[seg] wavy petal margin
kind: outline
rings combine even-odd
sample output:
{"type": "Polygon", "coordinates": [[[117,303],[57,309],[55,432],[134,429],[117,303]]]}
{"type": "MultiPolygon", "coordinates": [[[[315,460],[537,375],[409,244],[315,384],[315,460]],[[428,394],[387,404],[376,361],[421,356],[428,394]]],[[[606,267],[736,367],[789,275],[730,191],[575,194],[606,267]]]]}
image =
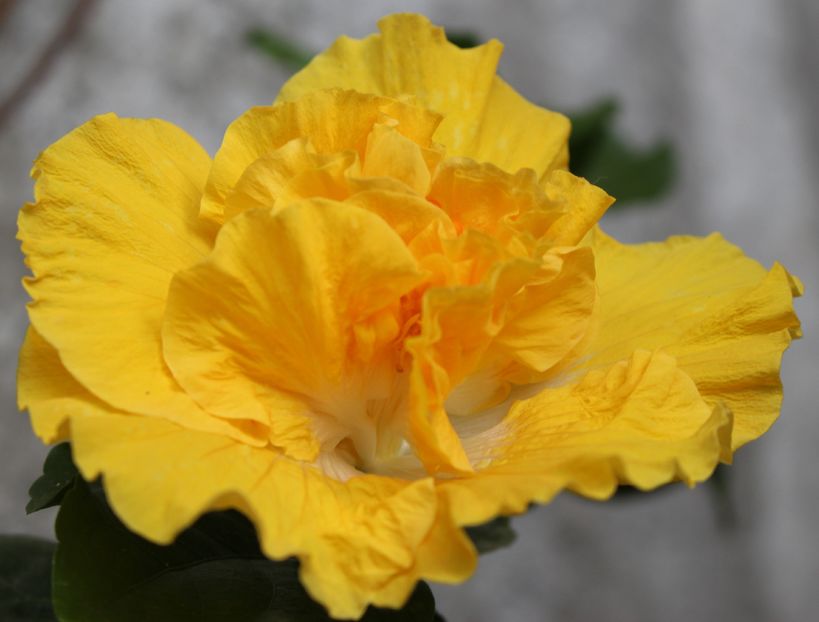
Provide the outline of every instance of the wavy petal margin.
{"type": "Polygon", "coordinates": [[[608,365],[627,356],[637,348],[653,349],[660,348],[677,358],[679,366],[693,379],[704,399],[711,405],[723,403],[734,415],[733,450],[762,435],[778,417],[783,397],[779,374],[782,354],[799,331],[799,321],[793,309],[793,298],[800,293],[800,284],[778,263],[769,272],[716,233],[705,238],[675,237],[664,242],[634,245],[621,244],[598,229],[591,237],[590,244],[595,253],[600,297],[599,322],[594,338],[587,345],[587,354],[568,370],[569,374],[608,365]]]}
{"type": "Polygon", "coordinates": [[[553,169],[567,169],[570,123],[566,117],[531,104],[495,74],[503,45],[495,39],[471,49],[461,49],[447,41],[443,29],[432,25],[425,16],[397,13],[379,21],[380,33],[358,40],[342,36],[326,51],[318,55],[283,86],[277,101],[293,101],[310,92],[330,88],[343,88],[392,97],[407,97],[443,115],[444,119],[432,138],[446,146],[449,156],[466,156],[482,162],[490,162],[509,172],[531,167],[542,179],[553,169]]]}
{"type": "Polygon", "coordinates": [[[255,443],[253,434],[206,414],[179,387],[162,360],[160,330],[168,287],[174,274],[203,259],[211,249],[216,228],[198,218],[198,205],[210,163],[208,155],[190,136],[168,122],[156,120],[121,119],[112,114],[96,117],[44,150],[34,164],[35,203],[24,206],[18,217],[18,236],[33,276],[23,280],[32,301],[27,308],[35,330],[57,350],[62,363],[83,386],[117,409],[173,420],[189,427],[223,433],[255,443]]]}
{"type": "Polygon", "coordinates": [[[700,395],[694,382],[678,367],[674,357],[658,352],[636,351],[630,358],[602,370],[590,372],[577,382],[557,388],[547,389],[529,399],[516,402],[501,423],[464,443],[472,459],[489,465],[470,477],[439,482],[440,491],[448,497],[459,524],[479,524],[499,514],[523,513],[531,502],[545,503],[565,488],[599,500],[610,496],[620,483],[629,483],[645,490],[679,479],[691,485],[708,477],[720,460],[730,461],[731,414],[721,406],[709,406],[700,395]]]}

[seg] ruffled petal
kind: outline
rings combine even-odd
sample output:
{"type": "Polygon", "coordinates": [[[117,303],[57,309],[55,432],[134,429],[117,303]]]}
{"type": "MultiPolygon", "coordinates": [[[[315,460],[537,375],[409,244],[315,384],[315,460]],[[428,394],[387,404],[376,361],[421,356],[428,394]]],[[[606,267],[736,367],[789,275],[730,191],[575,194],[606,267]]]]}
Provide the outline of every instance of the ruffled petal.
{"type": "Polygon", "coordinates": [[[509,298],[531,279],[538,269],[538,263],[523,259],[473,261],[481,244],[486,244],[484,252],[493,253],[498,248],[481,234],[471,232],[457,240],[457,246],[470,260],[467,264],[467,274],[476,276],[477,284],[431,288],[424,294],[420,316],[420,332],[406,340],[406,350],[412,357],[409,427],[414,450],[430,473],[467,473],[473,470],[446,410],[445,403],[452,390],[474,371],[501,327],[499,317],[509,298]],[[485,263],[489,268],[482,275],[483,267],[478,263],[485,263]],[[472,252],[464,251],[471,246],[472,252]]]}
{"type": "Polygon", "coordinates": [[[422,147],[429,147],[432,134],[440,121],[440,116],[422,108],[392,99],[348,91],[329,90],[309,93],[297,101],[268,106],[252,108],[231,123],[216,154],[201,203],[201,214],[206,218],[222,224],[225,219],[225,200],[249,166],[258,159],[273,152],[294,139],[306,139],[319,155],[353,150],[363,160],[366,153],[368,137],[375,124],[390,119],[400,133],[422,147]]]}
{"type": "Polygon", "coordinates": [[[415,242],[423,234],[428,234],[435,244],[431,249],[440,253],[440,240],[445,237],[452,238],[456,236],[455,227],[444,211],[421,197],[394,190],[382,189],[361,190],[347,199],[346,203],[369,211],[383,219],[401,238],[416,255],[416,259],[422,259],[431,248],[415,242]]]}
{"type": "Polygon", "coordinates": [[[319,154],[306,138],[298,138],[291,141],[274,151],[261,157],[248,166],[226,198],[224,208],[224,214],[226,221],[247,209],[266,209],[279,208],[304,198],[320,197],[336,200],[342,200],[351,195],[346,173],[352,168],[358,168],[358,155],[353,150],[329,154],[319,154]]]}
{"type": "Polygon", "coordinates": [[[723,403],[732,411],[735,421],[733,437],[734,450],[765,432],[779,415],[782,395],[779,373],[781,357],[800,324],[793,310],[793,295],[799,291],[789,274],[777,263],[769,272],[716,233],[706,238],[674,237],[663,243],[623,245],[597,230],[591,241],[597,260],[597,281],[600,293],[600,322],[594,339],[589,342],[586,355],[573,372],[607,365],[626,356],[636,348],[661,348],[678,358],[679,366],[693,378],[705,400],[711,404],[723,403]]]}
{"type": "Polygon", "coordinates": [[[637,351],[629,360],[621,361],[604,370],[590,372],[574,384],[544,390],[532,398],[514,403],[505,419],[499,425],[464,441],[472,461],[485,466],[472,476],[439,483],[460,523],[477,524],[496,515],[523,512],[531,502],[545,503],[564,488],[601,500],[613,493],[617,485],[625,482],[646,490],[679,479],[691,485],[708,477],[720,460],[731,460],[731,416],[723,407],[706,404],[693,382],[668,354],[637,351]]]}
{"type": "Polygon", "coordinates": [[[343,204],[315,198],[277,211],[250,210],[224,225],[210,259],[177,275],[172,284],[166,311],[163,338],[167,362],[184,388],[210,412],[233,419],[251,419],[271,428],[271,440],[290,451],[292,456],[312,461],[318,448],[314,441],[298,450],[292,447],[294,416],[307,426],[314,415],[363,424],[367,400],[380,390],[379,369],[394,372],[394,342],[400,328],[387,312],[398,309],[400,297],[423,279],[415,261],[401,240],[384,221],[369,212],[343,204]]]}
{"type": "Polygon", "coordinates": [[[281,90],[278,101],[291,101],[319,89],[342,88],[392,97],[408,97],[445,116],[433,138],[446,146],[449,155],[462,156],[493,163],[510,172],[529,167],[540,177],[557,168],[566,168],[568,161],[567,141],[570,129],[569,121],[561,115],[538,107],[528,102],[495,74],[503,46],[497,40],[469,49],[461,49],[447,41],[443,29],[432,25],[425,16],[399,14],[383,18],[379,23],[380,32],[361,40],[340,37],[329,49],[315,57],[308,66],[291,78],[281,90]]]}
{"type": "Polygon", "coordinates": [[[392,124],[380,123],[375,125],[368,138],[362,173],[365,177],[380,177],[393,179],[405,185],[407,189],[421,196],[426,196],[430,186],[431,174],[429,163],[435,151],[428,150],[428,158],[416,143],[404,136],[392,124]]]}
{"type": "Polygon", "coordinates": [[[592,230],[615,200],[604,191],[583,179],[564,171],[555,171],[544,179],[544,193],[555,201],[562,201],[567,205],[564,213],[547,230],[545,236],[550,243],[557,245],[577,245],[592,230]]]}
{"type": "Polygon", "coordinates": [[[542,373],[557,364],[573,350],[589,331],[597,300],[594,256],[589,248],[566,248],[556,250],[545,257],[538,276],[510,299],[503,326],[493,342],[491,354],[499,359],[515,361],[515,368],[507,371],[507,377],[519,384],[533,381],[542,373]]]}
{"type": "Polygon", "coordinates": [[[116,513],[131,530],[161,545],[171,542],[177,533],[206,511],[233,508],[243,511],[255,524],[264,553],[277,560],[296,555],[301,561],[301,579],[311,595],[327,607],[332,616],[344,619],[360,617],[369,603],[400,608],[420,577],[439,577],[449,581],[463,580],[474,569],[475,553],[462,534],[439,551],[435,545],[457,531],[450,521],[447,506],[439,504],[431,478],[413,482],[374,476],[355,477],[343,484],[322,474],[317,468],[291,461],[272,448],[255,448],[215,435],[187,430],[162,420],[112,415],[84,417],[72,423],[75,460],[87,480],[103,474],[107,498],[116,513]]]}
{"type": "Polygon", "coordinates": [[[211,249],[215,229],[198,218],[198,205],[210,158],[195,141],[175,126],[158,120],[121,119],[107,114],[90,121],[47,148],[33,165],[36,203],[25,206],[18,217],[19,237],[33,276],[24,281],[32,300],[28,314],[38,333],[59,352],[59,358],[75,379],[100,398],[119,410],[164,417],[194,428],[234,434],[252,441],[252,436],[203,412],[181,391],[163,362],[159,332],[168,286],[174,273],[200,261],[211,249]]]}

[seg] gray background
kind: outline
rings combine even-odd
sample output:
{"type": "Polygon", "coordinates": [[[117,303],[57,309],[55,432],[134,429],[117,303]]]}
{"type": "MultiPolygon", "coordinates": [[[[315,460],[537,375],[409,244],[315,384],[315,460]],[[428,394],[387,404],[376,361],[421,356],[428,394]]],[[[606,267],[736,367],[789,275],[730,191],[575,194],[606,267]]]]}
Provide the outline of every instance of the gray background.
{"type": "MultiPolygon", "coordinates": [[[[493,621],[815,620],[819,571],[819,507],[816,325],[819,155],[819,2],[762,0],[561,0],[496,3],[489,0],[406,2],[247,0],[99,0],[77,33],[22,104],[0,125],[0,532],[51,533],[52,513],[24,517],[27,485],[37,474],[45,452],[14,405],[16,353],[26,325],[20,254],[14,238],[16,210],[31,195],[28,167],[38,151],[94,114],[113,110],[121,115],[162,117],[181,125],[213,153],[228,122],[251,105],[272,101],[287,73],[244,46],[243,32],[260,24],[297,37],[306,46],[320,50],[341,33],[359,36],[372,31],[379,15],[396,10],[417,10],[454,29],[471,29],[507,43],[501,73],[528,98],[570,111],[610,94],[622,103],[619,129],[638,145],[669,136],[676,146],[681,168],[675,191],[659,205],[632,208],[606,216],[605,226],[619,238],[634,242],[680,233],[703,234],[717,229],[767,265],[777,258],[805,281],[808,292],[798,305],[807,336],[787,354],[783,372],[787,392],[782,418],[765,438],[740,452],[730,473],[735,525],[723,525],[708,486],[689,491],[681,487],[618,504],[597,504],[566,495],[516,521],[521,538],[516,546],[484,558],[474,579],[462,586],[435,588],[440,607],[450,622],[493,621]]],[[[53,0],[19,0],[0,24],[0,101],[12,91],[56,31],[72,2],[53,0]]],[[[9,2],[0,0],[0,16],[9,2]]]]}

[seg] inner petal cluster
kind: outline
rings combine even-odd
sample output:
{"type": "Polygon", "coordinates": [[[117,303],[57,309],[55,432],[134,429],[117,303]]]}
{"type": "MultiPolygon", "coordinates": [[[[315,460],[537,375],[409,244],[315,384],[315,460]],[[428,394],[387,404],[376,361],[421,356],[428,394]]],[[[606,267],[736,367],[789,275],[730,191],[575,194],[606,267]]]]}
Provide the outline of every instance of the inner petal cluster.
{"type": "Polygon", "coordinates": [[[472,417],[504,401],[514,385],[541,381],[576,349],[590,328],[596,296],[591,250],[575,246],[582,234],[574,204],[578,196],[604,210],[609,197],[561,170],[539,179],[527,168],[514,175],[466,158],[450,158],[431,138],[441,118],[436,113],[393,99],[331,89],[299,100],[249,111],[232,125],[215,160],[202,205],[202,217],[222,224],[215,247],[206,260],[176,275],[170,290],[163,331],[164,358],[181,385],[207,412],[242,423],[291,458],[316,463],[327,473],[343,479],[358,472],[447,474],[472,471],[473,465],[452,419],[472,417]]]}

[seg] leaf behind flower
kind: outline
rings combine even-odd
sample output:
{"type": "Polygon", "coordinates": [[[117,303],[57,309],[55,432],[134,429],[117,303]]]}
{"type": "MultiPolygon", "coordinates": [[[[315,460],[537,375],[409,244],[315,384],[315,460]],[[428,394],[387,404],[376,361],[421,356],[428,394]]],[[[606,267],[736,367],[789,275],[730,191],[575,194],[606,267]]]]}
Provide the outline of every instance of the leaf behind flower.
{"type": "MultiPolygon", "coordinates": [[[[84,481],[79,479],[64,499],[57,520],[58,547],[54,567],[54,607],[63,622],[86,622],[97,620],[176,622],[216,622],[245,620],[279,622],[326,622],[331,620],[321,605],[311,600],[298,580],[298,565],[295,560],[271,561],[262,555],[252,524],[237,511],[206,514],[169,546],[158,546],[129,531],[116,517],[100,495],[96,494],[84,481]]],[[[370,608],[362,619],[366,622],[432,622],[435,616],[434,599],[428,585],[420,583],[402,610],[370,608]]]]}
{"type": "Polygon", "coordinates": [[[77,470],[72,460],[71,449],[69,443],[62,443],[52,448],[47,456],[43,466],[43,474],[33,483],[29,489],[30,500],[26,506],[26,513],[30,514],[40,510],[58,505],[78,474],[77,470]]]}
{"type": "Polygon", "coordinates": [[[509,517],[500,516],[482,525],[466,528],[466,531],[479,553],[484,554],[509,546],[515,541],[517,536],[511,525],[509,517]]]}

